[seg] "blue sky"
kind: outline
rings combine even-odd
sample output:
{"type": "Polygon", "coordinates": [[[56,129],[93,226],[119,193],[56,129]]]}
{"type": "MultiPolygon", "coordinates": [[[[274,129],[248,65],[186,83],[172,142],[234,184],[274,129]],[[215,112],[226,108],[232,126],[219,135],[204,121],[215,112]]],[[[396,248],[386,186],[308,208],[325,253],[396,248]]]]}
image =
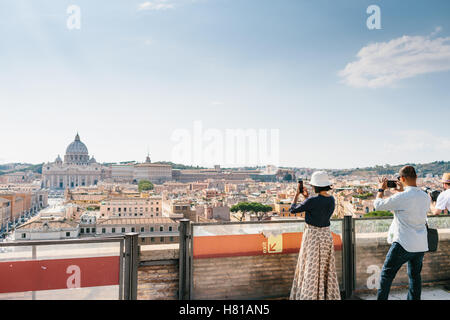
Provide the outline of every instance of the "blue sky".
{"type": "Polygon", "coordinates": [[[148,149],[152,160],[173,160],[173,132],[179,129],[192,130],[194,121],[201,121],[205,129],[279,129],[279,165],[324,168],[348,168],[390,163],[425,162],[450,159],[450,136],[447,129],[450,116],[450,2],[445,0],[417,1],[307,0],[181,0],[43,1],[0,0],[0,162],[52,162],[73,139],[77,131],[98,161],[144,160],[148,149]],[[368,6],[373,4],[381,8],[381,30],[369,30],[366,25],[368,6]],[[81,29],[69,30],[66,25],[68,6],[76,4],[81,10],[81,29]]]}

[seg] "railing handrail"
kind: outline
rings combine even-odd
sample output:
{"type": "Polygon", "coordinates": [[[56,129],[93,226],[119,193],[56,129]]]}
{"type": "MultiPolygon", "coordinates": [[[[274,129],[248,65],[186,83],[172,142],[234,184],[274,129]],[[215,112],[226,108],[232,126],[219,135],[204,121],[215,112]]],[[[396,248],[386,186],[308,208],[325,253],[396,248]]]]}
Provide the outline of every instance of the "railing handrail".
{"type": "MultiPolygon", "coordinates": [[[[274,220],[254,221],[242,221],[222,222],[191,222],[192,225],[197,226],[202,225],[200,226],[211,225],[226,225],[247,224],[264,224],[285,223],[305,223],[304,219],[300,219],[296,220],[288,220],[284,221],[280,220],[274,220]]],[[[338,218],[334,219],[329,220],[331,221],[342,221],[345,219],[341,218],[338,218]]]]}
{"type": "MultiPolygon", "coordinates": [[[[369,217],[355,218],[354,216],[353,220],[384,220],[382,219],[388,220],[393,219],[393,216],[386,216],[382,217],[369,217]]],[[[447,215],[427,215],[427,218],[446,218],[450,217],[450,214],[445,214],[447,215]]]]}
{"type": "Polygon", "coordinates": [[[24,246],[47,245],[69,244],[88,243],[98,243],[113,242],[117,242],[121,241],[125,239],[125,234],[124,236],[104,237],[92,237],[80,239],[73,239],[51,240],[42,240],[24,241],[4,242],[0,242],[0,247],[19,246],[24,246]]]}
{"type": "MultiPolygon", "coordinates": [[[[200,226],[215,225],[225,225],[248,224],[259,224],[282,223],[303,223],[306,221],[303,219],[294,220],[275,220],[253,221],[238,221],[222,222],[224,221],[218,222],[191,222],[192,225],[197,226],[202,225],[200,226]]],[[[388,217],[387,215],[383,217],[367,217],[357,218],[353,217],[352,220],[388,220],[393,219],[393,216],[388,217]]],[[[450,213],[446,215],[428,215],[427,218],[446,218],[450,217],[450,213]]],[[[343,221],[345,218],[332,218],[329,222],[338,221],[343,221]]]]}

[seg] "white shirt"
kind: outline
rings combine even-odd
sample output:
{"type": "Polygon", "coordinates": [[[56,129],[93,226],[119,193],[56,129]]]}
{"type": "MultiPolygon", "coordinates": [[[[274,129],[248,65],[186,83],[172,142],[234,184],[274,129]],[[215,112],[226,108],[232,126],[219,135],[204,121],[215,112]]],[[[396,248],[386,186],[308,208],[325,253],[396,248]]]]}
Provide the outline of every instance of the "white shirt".
{"type": "Polygon", "coordinates": [[[448,189],[445,191],[440,193],[437,199],[435,207],[436,208],[440,210],[448,210],[450,213],[450,189],[448,189]]]}
{"type": "Polygon", "coordinates": [[[398,242],[407,252],[424,252],[428,251],[427,229],[426,230],[427,215],[431,202],[430,196],[422,190],[416,187],[406,187],[403,192],[399,192],[389,198],[383,199],[375,199],[374,206],[376,210],[388,210],[394,212],[394,218],[388,233],[388,243],[398,242]]]}

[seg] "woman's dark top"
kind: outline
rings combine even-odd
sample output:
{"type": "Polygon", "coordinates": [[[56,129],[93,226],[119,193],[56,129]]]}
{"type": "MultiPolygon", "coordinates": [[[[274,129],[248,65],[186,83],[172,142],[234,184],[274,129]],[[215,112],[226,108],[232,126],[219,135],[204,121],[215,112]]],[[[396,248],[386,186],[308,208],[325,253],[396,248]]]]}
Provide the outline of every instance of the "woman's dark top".
{"type": "Polygon", "coordinates": [[[317,195],[307,199],[301,203],[297,204],[292,204],[289,211],[292,213],[296,213],[305,212],[305,222],[310,225],[318,227],[326,227],[330,226],[330,219],[334,211],[335,207],[335,201],[333,196],[326,197],[328,196],[317,195]]]}

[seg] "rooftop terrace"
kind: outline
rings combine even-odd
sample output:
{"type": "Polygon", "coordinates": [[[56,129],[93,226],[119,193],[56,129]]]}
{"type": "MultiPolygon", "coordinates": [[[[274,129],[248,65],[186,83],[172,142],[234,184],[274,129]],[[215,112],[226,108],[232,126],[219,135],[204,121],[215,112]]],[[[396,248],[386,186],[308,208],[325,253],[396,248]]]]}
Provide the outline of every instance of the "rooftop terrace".
{"type": "MultiPolygon", "coordinates": [[[[180,244],[137,246],[136,234],[129,234],[123,237],[84,239],[80,240],[27,242],[0,246],[0,299],[150,299],[154,300],[199,299],[288,299],[298,256],[304,224],[302,220],[282,221],[226,223],[193,223],[183,220],[180,229],[180,244]]],[[[333,233],[337,271],[343,298],[358,297],[369,300],[375,298],[380,270],[389,247],[385,235],[392,218],[353,219],[349,217],[332,221],[331,229],[333,233]]],[[[439,251],[425,254],[422,275],[424,286],[422,299],[449,299],[448,284],[450,280],[450,216],[429,217],[430,226],[439,229],[439,251]]],[[[408,281],[404,265],[394,281],[391,299],[404,299],[408,281]]]]}

